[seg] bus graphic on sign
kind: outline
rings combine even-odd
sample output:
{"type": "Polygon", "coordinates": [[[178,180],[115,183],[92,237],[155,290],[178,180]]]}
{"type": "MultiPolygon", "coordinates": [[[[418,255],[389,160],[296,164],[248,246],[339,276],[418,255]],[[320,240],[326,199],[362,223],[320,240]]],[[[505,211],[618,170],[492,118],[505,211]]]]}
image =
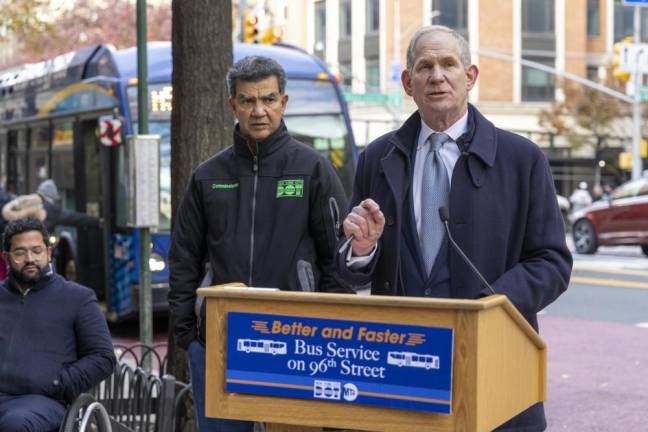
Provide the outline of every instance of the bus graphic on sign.
{"type": "Polygon", "coordinates": [[[341,386],[340,382],[335,381],[331,381],[315,380],[313,389],[314,389],[313,397],[321,399],[340,400],[341,396],[341,386]]]}
{"type": "Polygon", "coordinates": [[[257,340],[253,339],[237,339],[237,351],[243,351],[247,353],[253,352],[260,353],[265,353],[275,355],[279,354],[283,355],[287,354],[287,345],[285,342],[261,339],[257,340]]]}
{"type": "Polygon", "coordinates": [[[425,354],[420,354],[412,352],[388,352],[387,363],[401,367],[403,366],[414,367],[429,369],[439,369],[439,357],[437,356],[425,354]]]}

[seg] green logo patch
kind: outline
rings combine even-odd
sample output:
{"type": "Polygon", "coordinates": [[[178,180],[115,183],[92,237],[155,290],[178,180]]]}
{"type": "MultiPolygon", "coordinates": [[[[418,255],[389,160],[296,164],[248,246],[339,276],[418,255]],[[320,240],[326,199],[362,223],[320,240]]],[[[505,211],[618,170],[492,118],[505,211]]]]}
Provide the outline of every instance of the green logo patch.
{"type": "Polygon", "coordinates": [[[218,189],[234,189],[239,187],[239,183],[214,183],[210,186],[213,190],[218,189]]]}
{"type": "Polygon", "coordinates": [[[297,179],[293,180],[282,180],[278,181],[277,185],[276,198],[293,197],[303,197],[303,187],[304,187],[302,179],[297,179]]]}

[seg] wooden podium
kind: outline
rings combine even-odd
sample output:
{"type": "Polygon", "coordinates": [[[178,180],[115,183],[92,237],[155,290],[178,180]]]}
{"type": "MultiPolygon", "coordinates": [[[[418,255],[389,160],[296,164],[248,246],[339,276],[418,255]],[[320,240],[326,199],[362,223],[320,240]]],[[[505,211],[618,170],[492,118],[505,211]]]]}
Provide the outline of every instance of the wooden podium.
{"type": "Polygon", "coordinates": [[[273,291],[218,286],[199,289],[198,294],[207,297],[206,415],[210,417],[251,420],[271,423],[270,430],[306,430],[282,425],[296,425],[374,431],[489,431],[546,397],[546,344],[504,295],[494,295],[478,300],[437,299],[273,291]],[[452,413],[444,414],[344,403],[225,392],[227,318],[228,312],[244,312],[398,324],[450,328],[454,329],[454,346],[452,386],[452,413]]]}

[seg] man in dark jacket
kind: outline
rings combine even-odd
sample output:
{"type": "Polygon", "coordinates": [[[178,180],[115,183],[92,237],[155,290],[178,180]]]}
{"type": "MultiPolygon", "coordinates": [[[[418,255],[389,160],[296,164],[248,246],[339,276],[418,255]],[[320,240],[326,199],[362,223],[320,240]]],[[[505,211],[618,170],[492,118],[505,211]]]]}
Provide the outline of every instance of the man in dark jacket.
{"type": "Polygon", "coordinates": [[[52,271],[50,263],[52,251],[48,244],[49,235],[41,222],[35,219],[22,219],[8,223],[3,238],[3,256],[9,267],[9,278],[0,283],[0,431],[39,431],[48,432],[59,427],[64,415],[65,405],[109,376],[113,371],[115,360],[110,333],[92,290],[64,279],[52,271]]]}
{"type": "MultiPolygon", "coordinates": [[[[407,54],[407,69],[402,72],[402,83],[407,94],[413,97],[418,109],[399,129],[374,140],[360,157],[351,202],[352,209],[343,224],[346,237],[354,236],[349,247],[338,252],[337,261],[342,277],[354,285],[372,282],[372,294],[475,299],[492,293],[471,271],[451,245],[439,216],[439,207],[449,209],[449,228],[452,236],[480,271],[496,293],[506,295],[534,328],[538,329],[536,313],[556,299],[567,288],[573,260],[566,246],[561,214],[558,208],[550,169],[542,151],[530,141],[497,128],[466,101],[476,81],[479,69],[470,63],[470,51],[464,38],[447,27],[433,26],[421,29],[412,39],[407,54]]],[[[542,404],[536,404],[501,426],[498,430],[534,432],[544,430],[546,425],[542,404]]]]}
{"type": "Polygon", "coordinates": [[[203,276],[206,260],[210,264],[212,284],[243,282],[250,286],[275,287],[285,290],[310,291],[344,291],[336,279],[333,258],[340,225],[339,208],[346,209],[347,202],[340,182],[331,165],[312,148],[292,138],[288,133],[282,119],[289,96],[285,93],[286,77],[281,65],[266,57],[247,57],[236,63],[227,75],[231,106],[238,121],[232,145],[200,165],[193,173],[186,193],[175,217],[173,235],[169,253],[170,271],[170,308],[175,317],[175,334],[178,345],[188,350],[200,430],[252,431],[252,423],[204,419],[204,348],[197,339],[197,319],[195,313],[196,291],[203,276]]]}

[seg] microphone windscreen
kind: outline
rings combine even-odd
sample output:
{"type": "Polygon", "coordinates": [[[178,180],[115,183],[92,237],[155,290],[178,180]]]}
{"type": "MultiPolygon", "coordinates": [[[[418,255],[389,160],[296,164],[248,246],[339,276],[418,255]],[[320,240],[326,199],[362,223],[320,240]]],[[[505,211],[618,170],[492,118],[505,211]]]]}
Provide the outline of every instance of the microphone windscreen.
{"type": "Polygon", "coordinates": [[[443,206],[441,207],[439,207],[438,212],[439,212],[439,216],[442,222],[446,223],[449,219],[449,213],[447,207],[443,206]]]}

